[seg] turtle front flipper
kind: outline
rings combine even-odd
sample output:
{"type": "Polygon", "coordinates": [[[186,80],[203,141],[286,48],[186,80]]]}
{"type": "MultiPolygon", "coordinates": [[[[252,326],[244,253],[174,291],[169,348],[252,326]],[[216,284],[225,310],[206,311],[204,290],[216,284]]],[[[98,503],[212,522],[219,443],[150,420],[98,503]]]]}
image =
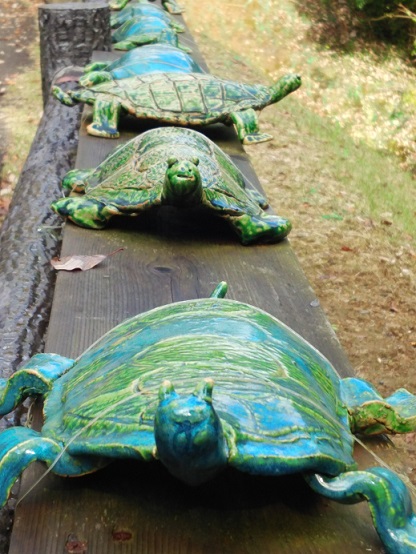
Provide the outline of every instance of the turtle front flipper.
{"type": "Polygon", "coordinates": [[[403,481],[393,471],[380,467],[376,467],[361,471],[351,471],[332,478],[317,474],[304,476],[312,489],[330,499],[347,504],[358,503],[364,499],[368,501],[374,524],[381,540],[390,554],[413,554],[416,550],[416,517],[413,511],[410,495],[403,481]]]}
{"type": "Polygon", "coordinates": [[[62,181],[62,187],[65,191],[70,192],[74,192],[81,193],[85,192],[86,183],[89,177],[95,172],[95,168],[91,169],[81,170],[76,169],[70,170],[65,176],[62,181]]]}
{"type": "Polygon", "coordinates": [[[374,435],[384,433],[395,434],[412,432],[416,431],[416,397],[404,389],[399,389],[389,397],[383,398],[371,384],[364,380],[353,378],[341,379],[341,392],[343,401],[346,405],[349,413],[350,425],[352,433],[361,433],[367,435],[374,435]]]}
{"type": "Polygon", "coordinates": [[[52,209],[63,217],[67,217],[76,224],[82,227],[94,229],[102,229],[106,227],[111,218],[115,215],[122,215],[120,211],[113,206],[109,206],[97,200],[88,198],[75,198],[70,197],[61,199],[56,201],[51,204],[52,209]]]}
{"type": "Polygon", "coordinates": [[[8,379],[0,379],[0,416],[10,412],[21,402],[30,395],[45,395],[51,388],[53,382],[74,365],[74,360],[55,354],[37,354],[21,367],[8,379]]]}
{"type": "Polygon", "coordinates": [[[88,73],[94,71],[102,71],[106,69],[107,69],[111,62],[107,61],[109,62],[93,62],[89,64],[86,65],[83,70],[84,73],[88,73]]]}
{"type": "Polygon", "coordinates": [[[109,138],[119,138],[118,123],[121,105],[118,101],[112,101],[110,100],[97,98],[95,101],[93,111],[93,122],[87,126],[87,132],[94,136],[109,138]]]}
{"type": "Polygon", "coordinates": [[[64,449],[64,445],[50,438],[44,437],[40,433],[26,427],[13,427],[0,432],[0,506],[5,505],[13,485],[22,472],[34,461],[46,462],[49,466],[53,465],[53,472],[63,476],[77,476],[92,472],[103,466],[102,459],[82,457],[73,457],[64,449]]]}
{"type": "Polygon", "coordinates": [[[59,87],[57,86],[53,86],[51,90],[52,94],[63,104],[71,107],[75,106],[76,102],[74,100],[72,96],[65,92],[59,87]]]}
{"type": "Polygon", "coordinates": [[[246,214],[237,216],[225,216],[231,224],[236,232],[239,236],[242,244],[247,245],[256,242],[278,242],[284,239],[289,233],[292,227],[290,221],[284,218],[278,216],[266,214],[262,215],[252,216],[246,214]]]}
{"type": "Polygon", "coordinates": [[[148,41],[148,40],[143,41],[141,40],[126,40],[117,42],[113,44],[113,48],[116,50],[129,51],[139,46],[147,44],[150,44],[157,41],[156,39],[148,41]]]}
{"type": "Polygon", "coordinates": [[[251,108],[248,109],[231,113],[230,117],[236,128],[238,137],[243,144],[249,144],[263,142],[272,140],[272,136],[268,134],[259,132],[258,116],[255,110],[251,108]]]}

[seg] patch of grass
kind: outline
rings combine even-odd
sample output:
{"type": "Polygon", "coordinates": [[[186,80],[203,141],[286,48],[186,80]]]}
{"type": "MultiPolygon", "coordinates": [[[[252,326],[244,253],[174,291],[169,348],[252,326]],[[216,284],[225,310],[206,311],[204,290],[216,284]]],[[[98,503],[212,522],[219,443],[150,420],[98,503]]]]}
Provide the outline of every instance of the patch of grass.
{"type": "Polygon", "coordinates": [[[416,186],[413,176],[399,167],[398,161],[393,155],[373,149],[364,143],[357,143],[351,139],[339,125],[335,125],[331,122],[320,117],[303,106],[293,98],[284,106],[296,120],[299,132],[314,136],[320,142],[325,153],[326,165],[340,184],[340,188],[349,191],[353,194],[359,191],[364,197],[368,206],[363,207],[363,211],[369,210],[370,215],[377,221],[385,214],[406,233],[416,240],[416,186]]]}
{"type": "MultiPolygon", "coordinates": [[[[246,80],[251,79],[255,82],[267,82],[267,76],[274,80],[286,72],[297,71],[303,76],[303,85],[294,95],[283,101],[281,109],[289,111],[297,124],[299,134],[304,133],[320,142],[334,178],[344,190],[362,194],[367,205],[362,209],[378,221],[382,213],[388,213],[396,226],[416,240],[416,187],[411,173],[402,169],[412,167],[410,161],[416,149],[416,143],[412,138],[416,133],[416,104],[413,93],[416,88],[416,74],[391,50],[382,57],[369,52],[349,54],[333,52],[315,45],[307,38],[310,23],[298,15],[291,0],[281,0],[278,4],[270,0],[264,4],[256,0],[222,5],[221,11],[213,0],[200,0],[197,6],[189,0],[183,0],[194,34],[217,43],[218,49],[235,52],[235,58],[251,70],[244,72],[246,80]],[[207,15],[202,20],[198,15],[201,11],[207,15]],[[242,17],[236,17],[239,7],[242,17]]],[[[279,120],[273,121],[274,108],[267,108],[262,116],[278,128],[279,120]]],[[[234,76],[228,71],[223,77],[241,78],[237,71],[234,76]]]]}

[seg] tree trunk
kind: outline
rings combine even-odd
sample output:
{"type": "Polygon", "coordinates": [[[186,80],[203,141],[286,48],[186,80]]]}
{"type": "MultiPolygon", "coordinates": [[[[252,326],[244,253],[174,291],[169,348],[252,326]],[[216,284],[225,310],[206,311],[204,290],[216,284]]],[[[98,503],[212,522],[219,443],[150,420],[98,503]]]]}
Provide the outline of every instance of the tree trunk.
{"type": "Polygon", "coordinates": [[[91,1],[85,2],[72,2],[56,4],[44,4],[39,7],[39,19],[42,81],[42,89],[44,104],[47,102],[50,88],[54,74],[63,67],[76,65],[83,66],[89,63],[93,50],[111,50],[111,31],[109,22],[110,12],[107,3],[102,0],[98,2],[91,1]]]}

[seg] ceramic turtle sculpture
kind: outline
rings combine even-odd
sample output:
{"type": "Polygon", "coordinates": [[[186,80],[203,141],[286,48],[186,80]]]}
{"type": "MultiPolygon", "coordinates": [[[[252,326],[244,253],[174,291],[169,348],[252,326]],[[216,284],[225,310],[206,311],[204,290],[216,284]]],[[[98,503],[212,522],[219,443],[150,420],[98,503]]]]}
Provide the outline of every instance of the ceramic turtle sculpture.
{"type": "Polygon", "coordinates": [[[135,17],[156,17],[171,25],[177,32],[184,32],[184,26],[174,20],[168,13],[158,6],[147,3],[134,3],[129,5],[119,12],[112,14],[110,18],[110,24],[112,28],[117,28],[124,24],[129,20],[135,17]]]}
{"type": "Polygon", "coordinates": [[[282,77],[273,86],[251,85],[222,79],[209,74],[193,73],[186,74],[171,72],[148,74],[113,82],[106,82],[87,88],[65,92],[57,86],[52,87],[52,91],[56,98],[68,106],[73,106],[77,102],[84,102],[93,105],[93,122],[86,128],[89,134],[110,138],[117,138],[119,134],[117,126],[120,112],[126,112],[138,118],[153,119],[171,124],[190,126],[202,126],[220,122],[227,124],[234,123],[240,140],[246,144],[270,140],[273,136],[259,132],[257,111],[280,100],[301,86],[301,77],[295,74],[289,74],[282,77]]]}
{"type": "Polygon", "coordinates": [[[227,465],[247,473],[273,477],[301,472],[311,487],[325,496],[343,503],[353,503],[368,500],[375,526],[386,549],[392,554],[411,554],[416,550],[416,521],[409,494],[403,482],[392,470],[378,467],[357,471],[353,456],[353,431],[367,434],[414,431],[416,424],[416,398],[402,388],[384,400],[369,383],[355,378],[340,379],[330,362],[299,335],[274,317],[251,305],[223,298],[226,286],[221,282],[210,298],[184,301],[157,308],[129,319],[112,329],[75,360],[52,354],[36,354],[8,380],[0,379],[0,414],[7,414],[28,395],[41,395],[44,399],[44,426],[40,432],[24,427],[9,428],[0,433],[0,504],[4,504],[13,484],[23,470],[34,460],[46,462],[57,475],[78,476],[98,470],[115,458],[130,458],[140,461],[160,461],[173,476],[191,485],[198,485],[212,478],[227,465]]]}
{"type": "Polygon", "coordinates": [[[144,17],[138,16],[128,20],[115,31],[112,36],[113,48],[117,50],[130,50],[139,46],[156,43],[165,44],[169,44],[178,47],[187,52],[191,52],[190,49],[180,44],[178,40],[177,31],[173,23],[169,23],[157,17],[144,17]]]}
{"type": "Polygon", "coordinates": [[[63,187],[66,192],[86,193],[81,197],[62,198],[52,203],[52,207],[56,212],[83,227],[101,229],[116,215],[138,216],[141,212],[163,205],[169,205],[188,210],[208,210],[225,219],[237,234],[244,245],[259,242],[276,242],[281,240],[292,230],[289,220],[265,212],[262,208],[267,207],[267,200],[253,188],[246,186],[245,178],[229,157],[207,137],[193,130],[174,127],[163,127],[147,131],[114,151],[95,169],[70,171],[63,180],[63,187]]]}
{"type": "MultiPolygon", "coordinates": [[[[176,3],[176,0],[162,0],[162,5],[165,10],[172,14],[177,15],[183,13],[184,9],[176,3]]],[[[121,10],[126,7],[130,0],[110,0],[109,7],[113,10],[121,10]]],[[[139,2],[136,0],[133,4],[133,2],[129,5],[133,5],[137,3],[141,3],[148,4],[147,0],[139,0],[139,2]]]]}
{"type": "Polygon", "coordinates": [[[79,80],[80,85],[86,87],[108,81],[122,79],[148,73],[161,72],[204,73],[203,69],[194,61],[192,57],[180,49],[170,45],[165,45],[153,44],[134,49],[121,56],[118,60],[110,62],[94,62],[88,65],[84,69],[84,74],[79,80]]]}

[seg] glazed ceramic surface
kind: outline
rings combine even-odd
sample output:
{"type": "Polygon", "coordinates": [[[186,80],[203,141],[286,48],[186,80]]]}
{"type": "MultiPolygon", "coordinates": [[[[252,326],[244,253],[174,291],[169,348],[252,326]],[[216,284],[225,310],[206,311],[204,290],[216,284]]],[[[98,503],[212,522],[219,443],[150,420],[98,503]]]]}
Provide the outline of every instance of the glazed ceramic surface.
{"type": "Polygon", "coordinates": [[[396,554],[411,554],[416,548],[415,518],[407,488],[395,473],[382,467],[355,472],[351,427],[359,433],[415,431],[415,398],[403,389],[385,400],[366,382],[356,379],[340,379],[333,367],[318,351],[285,325],[265,312],[247,304],[223,299],[226,284],[220,284],[209,299],[192,300],[160,307],[127,320],[107,333],[75,361],[55,354],[37,354],[7,381],[1,380],[0,413],[5,414],[30,394],[43,395],[45,423],[41,433],[28,428],[10,428],[0,433],[0,502],[4,503],[14,482],[24,468],[37,459],[53,465],[54,473],[67,476],[81,475],[98,469],[114,458],[132,458],[140,462],[158,460],[177,478],[194,485],[204,482],[229,465],[243,472],[274,477],[301,471],[314,489],[331,498],[346,503],[369,500],[375,526],[388,552],[396,554]]]}
{"type": "Polygon", "coordinates": [[[200,73],[204,73],[201,67],[195,62],[191,56],[174,46],[156,44],[141,47],[128,52],[115,61],[111,62],[94,62],[86,66],[84,70],[85,74],[79,80],[80,85],[85,86],[90,86],[108,81],[128,78],[144,74],[159,72],[200,73]]]}
{"type": "Polygon", "coordinates": [[[190,49],[180,44],[177,37],[178,27],[174,22],[167,21],[158,17],[150,16],[144,17],[138,16],[129,19],[114,32],[112,36],[113,48],[117,50],[130,50],[138,46],[156,43],[164,43],[179,47],[185,51],[190,52],[190,49]]]}
{"type": "Polygon", "coordinates": [[[184,32],[184,26],[175,21],[173,17],[168,14],[164,10],[153,4],[139,3],[134,3],[129,5],[119,12],[114,13],[111,15],[110,22],[112,28],[118,28],[129,20],[135,17],[156,17],[172,25],[177,32],[184,32]]]}
{"type": "Polygon", "coordinates": [[[256,242],[276,242],[283,239],[290,231],[291,227],[289,220],[266,213],[262,208],[267,207],[267,200],[252,187],[247,187],[243,175],[228,156],[205,136],[193,130],[173,127],[152,129],[133,139],[113,152],[95,169],[70,171],[62,182],[67,193],[73,191],[85,193],[84,197],[61,198],[52,204],[54,210],[81,226],[95,229],[105,227],[114,215],[138,215],[145,210],[162,205],[170,205],[189,210],[209,210],[228,221],[244,245],[256,242]]]}
{"type": "Polygon", "coordinates": [[[192,73],[183,74],[175,73],[155,73],[113,82],[106,82],[87,88],[66,93],[58,87],[53,87],[52,92],[63,103],[71,106],[78,102],[85,102],[94,106],[93,115],[93,123],[88,126],[87,130],[90,134],[114,139],[119,136],[117,125],[121,111],[127,112],[139,118],[152,119],[168,123],[192,126],[202,126],[219,122],[227,124],[234,123],[241,141],[246,144],[271,140],[271,135],[259,132],[258,117],[257,112],[269,105],[281,100],[300,86],[302,80],[298,75],[290,74],[280,78],[273,86],[252,85],[221,79],[208,74],[192,73]]]}
{"type": "MultiPolygon", "coordinates": [[[[165,10],[172,14],[180,14],[184,12],[183,8],[178,5],[175,0],[162,0],[162,4],[165,10]]],[[[126,7],[130,0],[110,0],[109,5],[111,9],[116,10],[121,10],[126,7]]],[[[147,0],[139,0],[139,4],[140,3],[148,4],[147,0]]],[[[137,3],[137,0],[136,2],[129,4],[131,5],[137,3]]]]}

